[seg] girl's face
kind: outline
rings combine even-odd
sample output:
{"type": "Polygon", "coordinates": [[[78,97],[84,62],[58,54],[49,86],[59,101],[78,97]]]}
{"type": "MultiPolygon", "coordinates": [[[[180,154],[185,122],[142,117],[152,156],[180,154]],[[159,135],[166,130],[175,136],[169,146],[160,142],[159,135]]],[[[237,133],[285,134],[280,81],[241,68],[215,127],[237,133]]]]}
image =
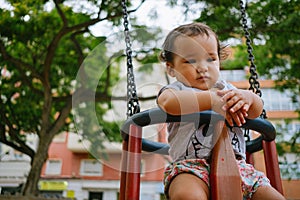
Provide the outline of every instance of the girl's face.
{"type": "Polygon", "coordinates": [[[179,81],[188,86],[202,90],[207,90],[213,87],[217,81],[219,77],[220,59],[219,61],[217,41],[214,36],[199,35],[191,37],[180,36],[175,39],[173,58],[173,62],[167,62],[167,71],[170,76],[175,77],[179,81]]]}

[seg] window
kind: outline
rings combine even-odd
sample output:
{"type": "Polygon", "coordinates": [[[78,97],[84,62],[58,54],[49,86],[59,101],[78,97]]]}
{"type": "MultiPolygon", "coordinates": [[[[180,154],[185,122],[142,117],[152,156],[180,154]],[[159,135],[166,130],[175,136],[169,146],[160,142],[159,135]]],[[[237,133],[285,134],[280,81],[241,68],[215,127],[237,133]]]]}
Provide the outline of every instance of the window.
{"type": "Polygon", "coordinates": [[[96,160],[82,160],[81,163],[80,169],[80,173],[81,175],[90,176],[102,176],[103,172],[103,168],[102,163],[96,160]]]}
{"type": "MultiPolygon", "coordinates": [[[[274,123],[276,130],[277,134],[276,139],[277,142],[283,142],[292,140],[292,136],[293,138],[300,130],[300,121],[298,120],[284,121],[286,120],[276,120],[278,121],[274,121],[274,123]]],[[[300,143],[300,139],[299,136],[296,140],[296,143],[300,143]]]]}
{"type": "Polygon", "coordinates": [[[285,153],[284,155],[279,157],[279,165],[282,178],[282,179],[286,179],[290,180],[291,179],[298,180],[300,177],[300,168],[299,155],[298,155],[295,153],[285,153]]]}
{"type": "Polygon", "coordinates": [[[296,110],[298,106],[297,105],[297,104],[292,102],[292,98],[291,100],[292,95],[291,93],[287,91],[283,92],[273,89],[268,88],[270,89],[263,88],[262,90],[261,88],[262,94],[262,98],[264,101],[264,106],[266,110],[274,111],[275,110],[296,110]]]}
{"type": "Polygon", "coordinates": [[[61,160],[48,160],[46,164],[46,168],[45,173],[47,175],[59,175],[61,174],[62,162],[61,160]]]}
{"type": "Polygon", "coordinates": [[[245,80],[247,79],[245,70],[222,70],[220,71],[221,75],[221,78],[228,81],[240,81],[245,80]]]}
{"type": "Polygon", "coordinates": [[[103,192],[89,192],[89,200],[102,200],[103,198],[103,192]]]}
{"type": "Polygon", "coordinates": [[[279,165],[280,169],[280,171],[282,179],[287,180],[299,180],[300,178],[300,163],[284,163],[286,164],[281,164],[279,165]]]}

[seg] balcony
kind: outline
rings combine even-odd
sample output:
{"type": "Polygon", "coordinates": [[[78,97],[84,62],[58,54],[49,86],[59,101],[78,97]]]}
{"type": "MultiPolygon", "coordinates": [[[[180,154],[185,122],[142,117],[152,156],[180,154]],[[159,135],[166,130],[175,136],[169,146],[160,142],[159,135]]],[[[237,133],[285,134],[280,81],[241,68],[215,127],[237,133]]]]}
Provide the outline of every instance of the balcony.
{"type": "MultiPolygon", "coordinates": [[[[86,140],[83,140],[81,136],[79,134],[73,133],[68,133],[67,148],[71,151],[75,153],[87,153],[89,152],[90,144],[91,146],[90,141],[86,140]]],[[[122,149],[122,145],[121,143],[113,142],[109,142],[105,141],[103,144],[104,148],[104,151],[107,153],[121,153],[122,149]]]]}

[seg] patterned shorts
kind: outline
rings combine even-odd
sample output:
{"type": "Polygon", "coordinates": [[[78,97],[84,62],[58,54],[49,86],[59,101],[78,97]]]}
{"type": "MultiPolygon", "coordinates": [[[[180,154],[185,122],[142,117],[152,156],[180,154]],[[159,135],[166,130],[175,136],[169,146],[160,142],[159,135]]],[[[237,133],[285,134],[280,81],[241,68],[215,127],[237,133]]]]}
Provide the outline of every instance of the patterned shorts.
{"type": "MultiPolygon", "coordinates": [[[[190,173],[195,175],[202,180],[210,187],[209,180],[209,176],[210,166],[208,162],[204,159],[187,159],[189,160],[184,160],[172,163],[165,170],[164,178],[165,192],[166,197],[168,198],[168,190],[170,183],[175,176],[181,173],[190,173]]],[[[238,167],[241,175],[242,181],[242,189],[244,200],[250,200],[253,194],[259,186],[270,186],[270,182],[268,178],[262,172],[255,170],[253,166],[245,162],[245,160],[237,160],[238,167]]]]}

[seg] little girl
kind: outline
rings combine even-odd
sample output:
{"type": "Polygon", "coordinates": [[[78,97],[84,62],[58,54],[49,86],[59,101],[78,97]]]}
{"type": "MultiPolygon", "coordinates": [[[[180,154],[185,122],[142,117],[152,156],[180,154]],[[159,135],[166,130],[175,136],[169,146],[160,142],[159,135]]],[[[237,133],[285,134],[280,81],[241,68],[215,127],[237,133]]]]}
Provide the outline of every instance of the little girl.
{"type": "MultiPolygon", "coordinates": [[[[167,113],[174,115],[182,115],[207,110],[212,110],[224,116],[229,125],[233,126],[234,123],[240,127],[245,122],[245,118],[256,118],[261,114],[263,107],[263,103],[259,96],[248,90],[237,89],[231,85],[224,81],[219,81],[220,60],[226,59],[226,54],[224,48],[220,44],[216,33],[209,27],[201,23],[192,23],[177,27],[169,33],[164,42],[160,58],[166,65],[167,72],[170,76],[175,77],[177,81],[162,88],[159,93],[157,100],[158,106],[167,113]]],[[[170,123],[168,126],[168,141],[170,145],[170,149],[169,153],[174,161],[166,168],[164,181],[165,187],[165,193],[168,199],[174,200],[181,199],[187,200],[192,199],[206,200],[210,199],[209,186],[209,171],[210,169],[209,160],[213,146],[211,144],[212,132],[208,125],[204,125],[199,128],[195,128],[193,123],[170,123]]],[[[235,127],[230,129],[229,133],[232,141],[232,146],[235,153],[242,180],[242,187],[244,199],[261,200],[281,200],[285,199],[282,195],[271,186],[268,179],[263,173],[256,170],[250,165],[245,162],[245,141],[241,128],[235,127]]]]}

